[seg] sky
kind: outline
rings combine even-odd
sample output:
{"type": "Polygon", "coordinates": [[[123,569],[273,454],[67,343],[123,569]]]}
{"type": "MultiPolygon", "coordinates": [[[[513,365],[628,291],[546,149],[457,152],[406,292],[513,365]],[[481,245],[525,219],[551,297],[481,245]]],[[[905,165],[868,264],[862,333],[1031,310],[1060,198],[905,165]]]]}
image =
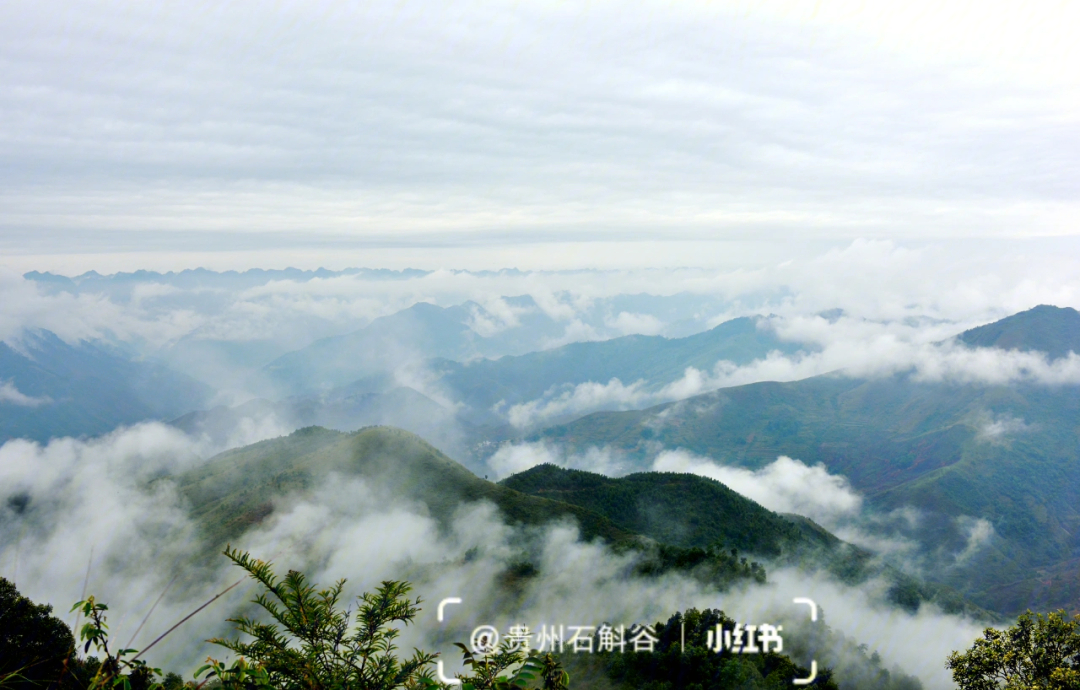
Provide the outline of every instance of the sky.
{"type": "MultiPolygon", "coordinates": [[[[848,366],[862,375],[903,366],[964,380],[976,369],[988,380],[1080,381],[1080,358],[1057,365],[1010,355],[975,361],[936,343],[967,328],[1043,303],[1080,307],[1080,41],[1080,3],[940,0],[508,1],[497,0],[221,1],[7,0],[0,10],[0,341],[15,342],[29,328],[46,328],[69,340],[111,337],[158,355],[186,339],[277,343],[283,352],[322,336],[348,333],[421,300],[447,306],[473,299],[512,326],[516,315],[500,297],[528,294],[565,330],[565,341],[611,336],[584,328],[590,305],[623,294],[716,295],[719,306],[700,317],[704,328],[743,314],[770,313],[789,337],[822,346],[812,357],[763,359],[744,369],[694,372],[702,386],[797,378],[848,366]],[[395,282],[350,276],[180,289],[154,279],[102,291],[53,291],[19,276],[24,272],[279,268],[416,267],[433,273],[395,282]],[[816,314],[838,308],[847,315],[830,321],[816,314]],[[464,273],[513,267],[527,273],[464,273]]],[[[43,448],[19,440],[0,449],[8,484],[25,481],[61,497],[64,487],[122,478],[116,512],[89,510],[76,491],[50,514],[94,517],[46,524],[4,563],[28,582],[113,519],[126,530],[158,529],[127,518],[161,496],[134,496],[131,467],[181,466],[211,452],[161,427],[137,427],[94,440],[61,439],[43,448]],[[56,476],[34,468],[52,457],[56,476]]],[[[649,400],[633,381],[597,381],[523,405],[521,414],[552,415],[586,404],[649,400]]],[[[131,536],[122,530],[98,551],[130,572],[114,581],[118,603],[161,591],[142,561],[124,566],[131,536]]],[[[970,624],[928,619],[902,636],[913,659],[929,633],[971,640],[970,624]]],[[[81,557],[31,593],[74,592],[85,569],[81,557]]],[[[0,403],[30,406],[45,403],[0,380],[0,403]]],[[[729,474],[724,480],[775,489],[774,474],[729,474]]],[[[667,466],[716,473],[698,457],[666,456],[667,466]]],[[[625,332],[658,332],[643,314],[624,312],[625,332]]],[[[817,480],[854,506],[860,499],[823,470],[817,480]]],[[[861,640],[890,634],[881,617],[867,617],[861,640]]],[[[1006,433],[1025,420],[988,418],[987,435],[1006,433]]],[[[510,469],[540,457],[536,448],[502,459],[510,469]]],[[[164,526],[179,503],[155,514],[164,526]]],[[[852,594],[838,589],[834,611],[852,594]]]]}
{"type": "Polygon", "coordinates": [[[39,3],[16,0],[0,6],[0,263],[14,270],[97,270],[349,266],[541,269],[764,265],[842,247],[860,238],[914,246],[942,242],[959,256],[990,239],[1005,248],[1038,240],[1050,257],[1073,249],[1080,213],[1074,193],[1080,180],[1080,50],[1070,36],[1080,9],[1071,3],[869,2],[549,2],[449,1],[140,3],[106,1],[39,3]]]}

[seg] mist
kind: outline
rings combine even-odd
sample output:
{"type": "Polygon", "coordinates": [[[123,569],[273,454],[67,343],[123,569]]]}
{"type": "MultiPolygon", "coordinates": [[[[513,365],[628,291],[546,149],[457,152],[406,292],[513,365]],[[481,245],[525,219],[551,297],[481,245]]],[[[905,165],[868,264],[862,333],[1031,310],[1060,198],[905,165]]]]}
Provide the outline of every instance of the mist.
{"type": "MultiPolygon", "coordinates": [[[[719,607],[738,620],[786,623],[785,630],[799,630],[804,611],[790,602],[796,596],[812,596],[825,609],[828,626],[879,651],[886,669],[894,665],[920,678],[927,688],[948,688],[942,665],[925,652],[928,639],[946,651],[964,647],[977,632],[978,624],[924,607],[914,616],[884,606],[877,582],[854,589],[805,572],[770,571],[769,584],[719,592],[676,572],[653,578],[633,574],[634,554],[615,554],[599,542],[583,542],[572,522],[557,523],[541,528],[510,528],[490,503],[463,504],[448,524],[430,518],[425,505],[399,500],[362,477],[330,476],[310,491],[278,498],[271,516],[234,545],[275,562],[278,572],[298,568],[323,584],[346,577],[348,597],[373,589],[383,579],[409,579],[426,602],[420,619],[405,631],[402,644],[443,651],[450,671],[458,668],[449,641],[465,640],[475,625],[490,623],[505,631],[511,624],[548,625],[650,624],[690,607],[719,607]],[[499,576],[520,561],[533,563],[537,572],[517,594],[499,588],[499,576]],[[440,627],[434,620],[434,604],[448,596],[462,597],[464,605],[448,608],[449,620],[440,627]]],[[[90,440],[59,439],[45,446],[14,440],[0,447],[0,544],[4,545],[0,571],[34,601],[52,603],[60,617],[85,592],[109,604],[113,639],[127,643],[160,595],[162,599],[132,642],[136,649],[240,577],[222,556],[206,562],[197,529],[168,476],[196,466],[217,449],[166,426],[147,423],[90,440]]],[[[188,674],[206,655],[227,656],[201,641],[230,632],[224,619],[244,608],[255,590],[246,582],[179,629],[150,652],[149,661],[188,674]]],[[[833,643],[838,657],[815,647],[818,663],[843,669],[867,664],[865,656],[833,643]]],[[[794,638],[787,639],[792,649],[810,649],[794,638]]]]}

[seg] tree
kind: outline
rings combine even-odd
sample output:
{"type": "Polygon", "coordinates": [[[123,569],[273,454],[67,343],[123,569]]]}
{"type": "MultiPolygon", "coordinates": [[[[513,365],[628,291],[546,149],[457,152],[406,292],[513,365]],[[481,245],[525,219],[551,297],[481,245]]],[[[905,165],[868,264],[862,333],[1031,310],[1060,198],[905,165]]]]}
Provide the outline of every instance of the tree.
{"type": "MultiPolygon", "coordinates": [[[[605,662],[608,678],[621,687],[696,690],[704,688],[739,688],[743,690],[761,690],[777,688],[791,688],[793,679],[809,677],[809,670],[798,666],[787,656],[774,652],[754,654],[737,654],[726,648],[720,654],[707,646],[708,633],[719,625],[725,630],[732,631],[736,622],[718,609],[699,610],[691,608],[684,613],[675,613],[666,623],[658,622],[653,626],[657,640],[652,650],[629,653],[608,650],[597,654],[605,662]]],[[[810,687],[828,690],[839,690],[831,669],[821,668],[810,687]]]]}
{"type": "Polygon", "coordinates": [[[227,686],[238,688],[272,687],[276,690],[384,690],[420,687],[431,679],[433,662],[436,655],[415,650],[412,656],[404,660],[397,659],[395,641],[400,631],[393,623],[410,624],[419,610],[420,599],[411,600],[408,595],[412,587],[406,582],[384,581],[376,592],[361,594],[354,627],[347,612],[338,607],[345,580],[340,580],[331,587],[317,590],[301,572],[291,571],[280,581],[274,574],[269,563],[251,558],[249,554],[226,547],[224,554],[265,588],[254,600],[275,622],[264,623],[245,617],[231,619],[238,631],[254,638],[251,642],[216,638],[210,641],[232,651],[240,657],[230,668],[212,658],[195,676],[207,672],[227,686]]]}
{"type": "Polygon", "coordinates": [[[91,596],[86,600],[76,603],[71,610],[78,609],[87,621],[80,630],[80,640],[85,640],[83,652],[88,653],[91,647],[104,654],[104,658],[98,663],[96,658],[92,658],[94,672],[84,686],[89,690],[160,690],[161,684],[154,679],[162,673],[160,669],[150,667],[142,660],[138,658],[137,649],[119,649],[114,652],[109,648],[108,629],[105,612],[109,608],[103,603],[97,602],[95,597],[91,596]]]}
{"type": "MultiPolygon", "coordinates": [[[[400,632],[393,623],[410,624],[419,611],[420,598],[409,599],[410,586],[407,582],[384,581],[375,593],[362,593],[354,624],[338,606],[345,579],[319,591],[300,572],[291,571],[279,582],[270,564],[228,547],[224,554],[265,588],[254,600],[275,622],[262,624],[246,616],[229,620],[253,641],[211,639],[239,656],[230,667],[214,659],[196,673],[218,680],[229,690],[388,690],[396,688],[448,688],[432,678],[432,665],[438,655],[416,650],[404,661],[397,659],[395,641],[400,632]]],[[[511,649],[505,644],[489,656],[475,656],[462,644],[458,645],[472,674],[460,676],[460,690],[515,690],[538,678],[545,690],[567,690],[569,678],[555,658],[511,649]]]]}
{"type": "Polygon", "coordinates": [[[0,577],[0,687],[15,688],[43,687],[57,680],[63,673],[67,663],[73,656],[74,638],[69,627],[62,621],[52,616],[52,606],[36,604],[19,593],[13,583],[0,577]]]}
{"type": "MultiPolygon", "coordinates": [[[[471,668],[472,675],[458,675],[461,690],[518,690],[525,687],[532,681],[539,679],[543,690],[568,690],[569,676],[555,657],[551,653],[542,655],[534,650],[527,653],[521,649],[512,647],[505,639],[497,649],[486,655],[476,656],[462,643],[455,643],[462,650],[464,665],[471,668]]],[[[447,687],[429,681],[430,687],[447,687]]]]}
{"type": "Polygon", "coordinates": [[[952,671],[953,679],[962,690],[1080,690],[1080,614],[1069,620],[1064,610],[1042,615],[1029,611],[1019,617],[1017,624],[1003,631],[992,628],[985,629],[983,635],[964,653],[952,652],[945,666],[952,671]]]}

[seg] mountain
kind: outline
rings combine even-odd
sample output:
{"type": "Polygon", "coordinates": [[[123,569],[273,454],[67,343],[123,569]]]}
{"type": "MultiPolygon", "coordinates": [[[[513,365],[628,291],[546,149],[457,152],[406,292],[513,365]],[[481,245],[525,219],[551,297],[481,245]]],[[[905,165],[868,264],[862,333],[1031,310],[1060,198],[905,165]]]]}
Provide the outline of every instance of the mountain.
{"type": "Polygon", "coordinates": [[[204,406],[213,392],[206,386],[157,362],[135,360],[106,346],[87,342],[67,343],[49,331],[26,332],[15,345],[0,342],[0,442],[13,438],[24,438],[44,442],[53,437],[99,435],[113,430],[118,426],[153,419],[170,418],[204,406]]]}
{"type": "Polygon", "coordinates": [[[388,316],[377,318],[364,328],[346,335],[321,339],[302,349],[282,355],[265,366],[261,373],[282,391],[296,394],[329,390],[359,379],[394,370],[407,363],[432,357],[467,358],[480,354],[482,338],[465,324],[469,314],[465,307],[442,308],[428,303],[418,303],[409,308],[388,316]]]}
{"type": "Polygon", "coordinates": [[[410,431],[455,454],[467,453],[478,432],[456,418],[455,412],[409,387],[386,387],[385,392],[367,392],[368,386],[379,386],[378,382],[362,381],[355,388],[345,387],[318,396],[289,398],[279,401],[257,399],[232,407],[219,406],[209,410],[193,412],[170,421],[171,425],[197,437],[205,435],[218,444],[233,445],[237,435],[247,428],[279,429],[289,432],[303,427],[318,426],[340,431],[350,431],[367,426],[394,426],[410,431]]]}
{"type": "Polygon", "coordinates": [[[710,373],[719,361],[725,360],[741,365],[764,357],[771,351],[793,354],[806,346],[780,340],[761,317],[742,317],[725,322],[707,331],[686,337],[671,339],[660,336],[631,335],[598,342],[578,342],[547,350],[491,360],[480,359],[463,363],[446,361],[435,363],[432,367],[448,397],[464,403],[478,411],[486,411],[498,404],[513,405],[541,398],[552,391],[561,392],[575,385],[591,382],[605,384],[616,378],[626,385],[642,380],[642,390],[654,392],[683,377],[688,366],[710,373]]]}
{"type": "MultiPolygon", "coordinates": [[[[544,497],[580,506],[609,518],[617,525],[661,542],[687,548],[703,548],[718,543],[760,556],[779,556],[783,551],[803,545],[806,535],[797,523],[764,508],[716,481],[689,474],[646,472],[617,478],[544,464],[503,479],[500,484],[525,494],[544,497]]],[[[836,546],[840,540],[830,542],[827,537],[811,534],[811,546],[836,546]]]]}
{"type": "MultiPolygon", "coordinates": [[[[483,339],[463,322],[484,316],[475,304],[446,308],[420,303],[349,335],[321,340],[309,347],[276,359],[262,372],[277,382],[276,390],[302,390],[276,402],[252,402],[233,409],[220,408],[174,420],[175,425],[188,431],[224,438],[241,419],[270,419],[288,429],[317,425],[345,431],[372,424],[397,426],[415,432],[471,463],[477,443],[512,437],[516,433],[504,415],[491,410],[499,402],[510,405],[539,398],[550,392],[590,381],[619,378],[628,383],[642,381],[642,391],[655,391],[683,377],[688,366],[709,370],[721,359],[745,364],[774,350],[794,353],[800,345],[781,341],[757,317],[730,320],[706,332],[680,339],[633,335],[602,341],[575,343],[548,350],[493,359],[476,358],[463,363],[445,359],[431,360],[426,367],[414,365],[425,353],[454,351],[459,356],[511,345],[506,334],[483,339]],[[334,380],[351,380],[345,386],[333,386],[334,380]]],[[[550,321],[529,297],[503,299],[520,311],[518,328],[541,329],[550,321]]]]}
{"type": "Polygon", "coordinates": [[[1064,308],[1048,305],[1039,305],[1033,309],[1013,315],[992,323],[966,331],[958,336],[958,340],[972,347],[992,347],[1009,350],[1034,351],[1044,352],[1052,359],[1062,358],[1070,352],[1080,353],[1080,313],[1071,308],[1064,308]]]}
{"type": "MultiPolygon", "coordinates": [[[[528,495],[478,478],[414,435],[396,429],[377,427],[346,434],[313,427],[226,453],[180,475],[154,479],[173,483],[187,501],[209,558],[221,559],[218,550],[226,541],[243,550],[248,530],[280,510],[287,495],[300,493],[318,502],[317,492],[332,478],[362,477],[379,495],[423,511],[445,524],[463,502],[490,500],[510,524],[538,526],[571,518],[581,527],[582,538],[606,541],[616,553],[637,548],[642,554],[638,577],[646,578],[676,569],[698,578],[721,564],[740,573],[765,574],[755,563],[748,566],[731,554],[658,545],[616,525],[603,516],[574,504],[528,495]]],[[[654,628],[661,652],[610,655],[568,654],[565,658],[580,687],[641,687],[642,676],[665,684],[689,677],[706,681],[711,678],[753,680],[738,687],[779,687],[811,672],[783,654],[816,659],[822,679],[836,677],[844,684],[825,687],[905,689],[920,687],[917,681],[898,670],[883,672],[879,657],[843,634],[834,633],[823,621],[810,628],[790,624],[784,636],[784,649],[750,657],[727,651],[721,654],[705,649],[706,631],[731,630],[737,622],[718,611],[687,610],[685,617],[679,614],[654,628]],[[668,663],[674,654],[684,656],[673,647],[681,631],[690,650],[677,668],[668,663]],[[616,668],[626,658],[634,660],[635,669],[616,668]]],[[[530,562],[509,562],[484,592],[486,611],[510,613],[535,604],[535,592],[523,585],[543,574],[530,562]]],[[[204,576],[197,558],[167,565],[177,570],[178,589],[186,586],[186,579],[204,576]]],[[[547,569],[553,580],[535,582],[555,596],[574,583],[547,569]]],[[[312,538],[336,545],[347,539],[369,539],[369,535],[311,534],[312,538]]],[[[447,566],[470,577],[476,573],[469,554],[447,566]]],[[[781,517],[768,517],[758,508],[758,529],[783,528],[781,517]]],[[[440,577],[439,565],[421,557],[417,571],[440,577]]],[[[222,611],[218,603],[220,617],[241,615],[244,609],[222,611]]],[[[289,545],[278,540],[259,544],[284,549],[289,545]]],[[[437,599],[437,585],[424,583],[437,599]]],[[[171,639],[193,633],[187,627],[171,639]]],[[[734,503],[745,500],[733,494],[727,497],[734,503]]],[[[628,597],[641,591],[628,586],[628,597]]],[[[371,539],[385,539],[387,535],[373,534],[371,539]]],[[[353,565],[362,569],[369,564],[362,562],[353,565]]],[[[474,564],[490,568],[490,562],[474,564]]]]}
{"type": "Polygon", "coordinates": [[[511,525],[538,526],[569,518],[579,525],[583,539],[601,539],[615,548],[644,550],[643,573],[674,568],[705,569],[712,580],[745,577],[763,578],[765,571],[728,551],[733,548],[759,558],[784,557],[786,563],[800,562],[814,568],[829,567],[859,578],[872,554],[849,546],[799,516],[779,516],[716,483],[686,475],[654,475],[628,480],[610,480],[586,473],[571,473],[551,467],[536,469],[500,484],[481,479],[415,435],[392,427],[370,427],[348,434],[310,426],[283,437],[222,453],[198,468],[171,479],[188,502],[210,552],[227,542],[241,542],[247,529],[271,516],[289,494],[309,495],[331,478],[362,477],[380,495],[420,505],[433,517],[446,525],[461,504],[483,500],[491,501],[511,525]],[[695,494],[706,529],[690,539],[686,513],[674,515],[672,497],[695,494]],[[624,486],[634,484],[632,490],[610,492],[599,500],[587,500],[587,492],[566,491],[569,485],[611,482],[624,486]],[[613,509],[614,502],[635,493],[641,510],[653,513],[650,519],[627,519],[627,512],[613,509]],[[547,485],[554,482],[565,490],[553,493],[547,485]],[[726,504],[705,504],[720,495],[726,504]],[[652,498],[659,498],[651,508],[640,502],[652,498]],[[668,528],[657,529],[666,512],[668,528]],[[727,520],[727,527],[718,526],[718,519],[727,520]]]}
{"type": "Polygon", "coordinates": [[[285,436],[222,453],[195,469],[173,478],[187,501],[212,550],[230,541],[236,543],[249,527],[266,519],[275,509],[274,501],[291,493],[306,494],[333,475],[362,477],[378,486],[381,495],[392,496],[401,501],[422,501],[435,519],[447,522],[461,503],[483,500],[492,501],[511,524],[533,525],[568,517],[577,521],[584,538],[600,538],[612,544],[626,544],[637,541],[636,535],[617,527],[602,516],[573,505],[525,495],[478,477],[412,433],[388,427],[371,427],[349,434],[311,426],[285,436]]]}
{"type": "Polygon", "coordinates": [[[852,585],[878,578],[888,583],[891,603],[916,611],[923,602],[932,602],[944,610],[988,619],[989,613],[967,601],[953,588],[925,583],[886,564],[869,551],[844,542],[808,518],[792,514],[778,514],[737,493],[715,480],[687,473],[643,472],[617,478],[544,464],[506,478],[499,483],[521,492],[577,505],[608,518],[619,527],[680,548],[693,550],[718,546],[763,559],[768,565],[796,566],[809,571],[824,570],[852,585]]]}
{"type": "MultiPolygon", "coordinates": [[[[1080,607],[1080,443],[1080,386],[988,385],[919,381],[906,374],[868,381],[835,374],[788,383],[766,382],[736,387],[638,411],[596,413],[530,436],[564,445],[570,453],[601,445],[623,452],[640,469],[649,469],[657,448],[681,448],[723,464],[758,469],[784,454],[809,464],[824,463],[829,472],[846,476],[874,510],[881,513],[913,508],[919,516],[907,535],[933,546],[931,578],[962,591],[985,608],[1011,613],[1031,608],[1080,607]],[[982,520],[981,545],[974,542],[976,520],[982,520]]],[[[1011,333],[1018,323],[1030,325],[1030,335],[1003,340],[1046,352],[1080,348],[1068,335],[1074,311],[1039,308],[987,327],[980,333],[1011,333]]]]}
{"type": "Polygon", "coordinates": [[[712,481],[689,475],[651,473],[619,479],[547,466],[534,469],[498,484],[481,479],[412,433],[388,427],[371,427],[348,434],[311,426],[286,436],[226,452],[171,480],[187,500],[209,554],[228,542],[241,545],[248,529],[272,516],[289,494],[318,498],[314,493],[332,478],[362,477],[377,494],[408,504],[421,504],[431,516],[446,526],[461,504],[483,500],[493,503],[510,525],[538,526],[569,518],[579,525],[583,539],[601,539],[618,550],[630,548],[643,551],[639,569],[643,575],[679,568],[716,584],[747,578],[764,580],[765,572],[758,563],[749,563],[744,556],[831,573],[853,584],[881,576],[889,582],[892,601],[914,609],[923,601],[933,601],[948,610],[984,614],[947,588],[929,587],[892,569],[882,568],[870,552],[851,546],[803,517],[778,515],[712,481]]]}
{"type": "Polygon", "coordinates": [[[23,274],[23,278],[33,281],[44,289],[52,292],[89,293],[104,293],[119,296],[129,296],[133,287],[140,284],[152,283],[171,286],[184,290],[243,290],[277,281],[306,282],[314,280],[347,277],[356,277],[368,280],[393,281],[420,278],[431,273],[414,269],[395,270],[383,269],[349,268],[339,271],[325,269],[305,270],[295,268],[275,269],[251,269],[241,272],[231,270],[219,272],[201,268],[162,273],[154,271],[141,270],[104,275],[92,270],[77,276],[71,277],[45,272],[31,271],[23,274]]]}
{"type": "MultiPolygon", "coordinates": [[[[627,383],[643,378],[659,387],[682,376],[688,365],[710,371],[720,358],[744,363],[772,351],[795,352],[799,346],[779,341],[770,331],[757,328],[757,319],[736,319],[701,335],[672,339],[656,336],[618,336],[628,330],[667,330],[675,334],[698,330],[706,320],[701,311],[720,308],[714,299],[691,295],[621,295],[599,300],[572,319],[553,317],[529,295],[498,298],[495,313],[472,301],[447,308],[421,302],[392,315],[380,317],[356,332],[318,340],[304,348],[280,356],[262,369],[263,378],[275,387],[268,394],[301,395],[333,389],[360,379],[394,371],[407,364],[417,364],[435,358],[434,373],[454,398],[483,411],[509,394],[514,401],[536,398],[555,385],[608,380],[615,376],[627,383]],[[558,348],[569,339],[585,342],[558,348]],[[500,357],[497,364],[484,359],[500,357]]],[[[558,302],[555,306],[565,313],[568,306],[558,302]]]]}

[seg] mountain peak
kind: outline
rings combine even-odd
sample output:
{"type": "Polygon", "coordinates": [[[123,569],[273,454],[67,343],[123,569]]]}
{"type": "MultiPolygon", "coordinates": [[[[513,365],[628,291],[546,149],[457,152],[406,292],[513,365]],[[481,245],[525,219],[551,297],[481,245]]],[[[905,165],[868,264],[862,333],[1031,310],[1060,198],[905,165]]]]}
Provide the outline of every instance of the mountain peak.
{"type": "Polygon", "coordinates": [[[958,340],[972,347],[992,347],[1001,349],[1045,352],[1052,359],[1066,356],[1070,352],[1080,352],[1080,312],[1072,308],[1049,305],[1041,305],[985,325],[966,331],[958,336],[958,340]]]}

